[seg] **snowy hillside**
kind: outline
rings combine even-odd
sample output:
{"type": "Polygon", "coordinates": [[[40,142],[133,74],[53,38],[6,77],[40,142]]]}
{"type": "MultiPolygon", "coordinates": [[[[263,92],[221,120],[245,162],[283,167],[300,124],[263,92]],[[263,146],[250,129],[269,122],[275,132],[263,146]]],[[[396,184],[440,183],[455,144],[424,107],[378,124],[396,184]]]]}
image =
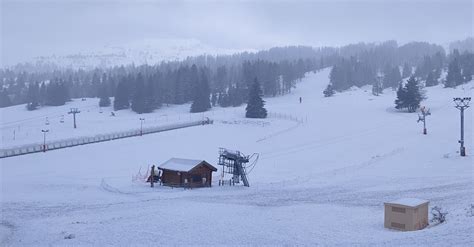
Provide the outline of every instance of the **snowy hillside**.
{"type": "Polygon", "coordinates": [[[105,68],[109,67],[134,64],[137,65],[147,64],[151,65],[159,63],[163,61],[172,61],[185,59],[189,56],[208,55],[216,55],[233,54],[239,52],[239,50],[223,49],[212,47],[194,39],[146,39],[134,43],[118,45],[109,45],[102,47],[97,51],[84,51],[72,54],[43,56],[35,57],[32,62],[39,65],[54,65],[65,68],[82,69],[105,68]]]}
{"type": "Polygon", "coordinates": [[[189,114],[189,105],[167,107],[150,114],[139,115],[126,111],[118,111],[116,117],[109,117],[111,109],[98,110],[96,99],[68,103],[64,107],[45,108],[32,112],[18,106],[2,109],[2,147],[42,141],[41,129],[48,115],[51,132],[48,138],[62,138],[139,127],[139,117],[144,117],[147,126],[207,116],[215,120],[214,124],[48,152],[1,159],[2,220],[0,224],[0,240],[2,245],[76,245],[119,246],[165,244],[194,245],[249,245],[398,246],[402,245],[423,246],[473,246],[474,218],[466,209],[474,203],[472,122],[473,108],[466,111],[466,137],[467,157],[459,157],[459,111],[453,107],[452,97],[472,96],[474,81],[455,90],[439,87],[426,88],[428,99],[421,104],[431,109],[432,115],[427,117],[428,135],[423,135],[417,115],[394,110],[395,92],[387,90],[380,96],[372,96],[370,88],[355,89],[325,99],[321,93],[328,83],[328,69],[307,76],[290,95],[266,99],[270,117],[262,120],[244,118],[244,106],[236,108],[216,108],[204,114],[189,114]],[[215,173],[212,188],[186,190],[158,186],[153,188],[142,182],[131,180],[141,170],[142,175],[151,164],[159,165],[172,157],[208,160],[213,165],[217,164],[219,146],[239,150],[247,154],[260,153],[260,160],[249,175],[250,186],[221,187],[217,184],[221,170],[215,173]],[[403,197],[412,197],[430,200],[430,206],[440,206],[448,211],[447,222],[415,232],[401,232],[385,229],[383,225],[383,203],[403,197]],[[64,113],[71,107],[78,107],[82,111],[78,116],[78,129],[72,131],[71,116],[64,113]],[[14,141],[11,133],[19,128],[14,141]],[[58,122],[63,114],[66,123],[58,122]]]}
{"type": "Polygon", "coordinates": [[[189,114],[189,105],[183,106],[174,106],[164,107],[158,111],[150,114],[137,115],[136,113],[129,110],[115,112],[112,107],[98,107],[99,98],[89,98],[84,101],[80,99],[75,99],[65,105],[57,107],[44,107],[35,111],[27,111],[24,105],[14,106],[0,109],[0,112],[4,117],[1,128],[2,144],[2,148],[8,148],[37,143],[43,143],[43,134],[40,130],[48,130],[47,141],[55,141],[67,138],[89,136],[119,131],[127,131],[150,127],[201,120],[207,117],[211,117],[213,113],[199,114],[189,114]],[[69,114],[70,108],[78,108],[80,112],[76,117],[77,129],[73,129],[73,115],[69,114]],[[141,125],[140,118],[144,118],[143,125],[141,125]]]}

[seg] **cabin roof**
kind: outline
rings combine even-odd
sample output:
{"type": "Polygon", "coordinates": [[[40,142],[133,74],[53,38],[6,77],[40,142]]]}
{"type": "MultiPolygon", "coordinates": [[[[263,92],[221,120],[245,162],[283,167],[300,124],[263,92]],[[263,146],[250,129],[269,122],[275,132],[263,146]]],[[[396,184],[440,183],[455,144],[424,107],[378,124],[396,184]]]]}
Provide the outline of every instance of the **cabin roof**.
{"type": "Polygon", "coordinates": [[[217,171],[217,168],[214,167],[204,160],[183,159],[179,158],[172,158],[167,161],[158,167],[159,169],[164,170],[170,170],[184,172],[188,172],[200,165],[204,165],[208,167],[209,169],[213,171],[217,171]]]}
{"type": "Polygon", "coordinates": [[[394,204],[406,206],[411,207],[417,207],[424,204],[430,202],[427,200],[415,198],[402,198],[394,201],[386,202],[389,204],[394,204]]]}

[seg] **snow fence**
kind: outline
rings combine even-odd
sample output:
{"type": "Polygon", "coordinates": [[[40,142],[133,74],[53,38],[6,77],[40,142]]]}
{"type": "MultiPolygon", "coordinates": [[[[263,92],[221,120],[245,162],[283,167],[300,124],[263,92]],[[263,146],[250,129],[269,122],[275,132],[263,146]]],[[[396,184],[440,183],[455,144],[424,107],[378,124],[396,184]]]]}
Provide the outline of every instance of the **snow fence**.
{"type": "Polygon", "coordinates": [[[112,133],[93,135],[95,136],[77,137],[47,142],[45,146],[43,143],[30,144],[4,149],[0,149],[0,158],[4,158],[9,157],[39,152],[43,152],[58,149],[82,145],[114,140],[119,139],[138,136],[155,133],[190,127],[204,125],[213,124],[213,120],[206,118],[202,120],[159,126],[143,128],[144,129],[137,129],[126,131],[110,132],[112,133]]]}

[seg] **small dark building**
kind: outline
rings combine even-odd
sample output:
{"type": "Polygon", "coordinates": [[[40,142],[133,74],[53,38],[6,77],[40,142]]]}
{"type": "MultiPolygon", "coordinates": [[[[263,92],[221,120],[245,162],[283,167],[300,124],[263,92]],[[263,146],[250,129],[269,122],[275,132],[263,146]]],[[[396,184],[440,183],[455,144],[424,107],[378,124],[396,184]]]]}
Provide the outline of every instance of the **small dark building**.
{"type": "Polygon", "coordinates": [[[161,177],[161,181],[163,185],[171,186],[176,187],[188,187],[192,188],[197,187],[210,187],[212,183],[212,172],[218,171],[216,168],[207,162],[203,160],[194,160],[186,159],[172,158],[164,163],[157,168],[162,171],[161,177]]]}

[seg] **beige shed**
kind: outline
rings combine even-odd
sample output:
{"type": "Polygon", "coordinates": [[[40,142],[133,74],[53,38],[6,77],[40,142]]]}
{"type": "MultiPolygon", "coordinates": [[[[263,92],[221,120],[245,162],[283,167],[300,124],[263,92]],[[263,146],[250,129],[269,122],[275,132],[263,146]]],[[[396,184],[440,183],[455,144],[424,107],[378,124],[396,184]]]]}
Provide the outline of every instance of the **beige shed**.
{"type": "Polygon", "coordinates": [[[385,211],[385,215],[384,226],[388,228],[405,231],[409,231],[418,230],[425,228],[428,224],[428,213],[429,201],[415,198],[404,198],[397,200],[393,201],[384,203],[385,211]]]}

